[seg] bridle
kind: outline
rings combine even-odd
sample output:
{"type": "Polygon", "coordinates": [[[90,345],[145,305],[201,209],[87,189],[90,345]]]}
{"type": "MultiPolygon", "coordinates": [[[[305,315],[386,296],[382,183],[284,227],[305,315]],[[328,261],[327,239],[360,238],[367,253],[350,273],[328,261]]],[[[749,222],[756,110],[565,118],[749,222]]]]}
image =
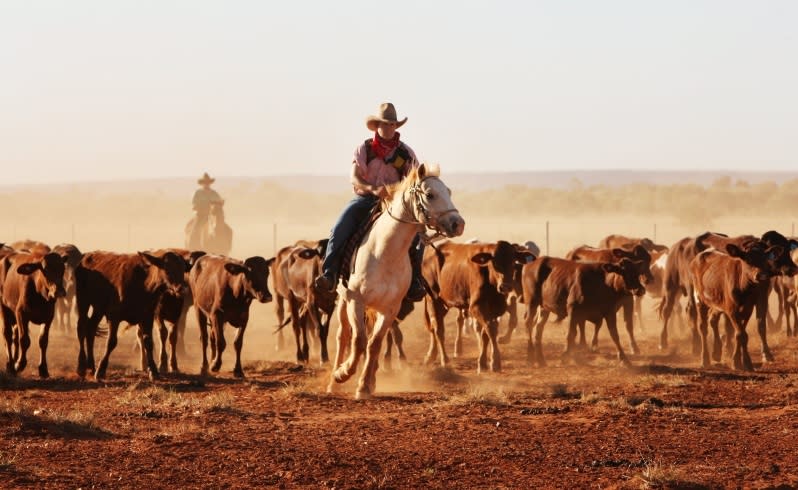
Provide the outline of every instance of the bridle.
{"type": "Polygon", "coordinates": [[[402,214],[398,217],[391,212],[391,202],[385,208],[388,215],[396,221],[403,223],[421,226],[436,232],[432,235],[420,234],[421,240],[428,244],[437,238],[445,236],[439,227],[439,219],[448,214],[460,212],[455,208],[451,208],[447,209],[435,216],[431,216],[428,208],[424,203],[423,199],[424,193],[422,186],[423,182],[437,176],[429,176],[423,178],[404,189],[402,195],[402,214]],[[408,214],[414,217],[413,221],[402,218],[408,214]],[[407,206],[409,200],[414,208],[410,211],[407,206]],[[410,200],[405,196],[410,193],[410,200]],[[423,219],[418,219],[420,215],[423,219]]]}

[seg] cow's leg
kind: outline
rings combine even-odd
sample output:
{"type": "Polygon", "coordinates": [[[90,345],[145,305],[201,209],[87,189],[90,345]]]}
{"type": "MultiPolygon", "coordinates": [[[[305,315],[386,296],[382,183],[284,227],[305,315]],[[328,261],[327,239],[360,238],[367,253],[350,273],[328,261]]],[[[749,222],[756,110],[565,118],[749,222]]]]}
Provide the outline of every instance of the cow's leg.
{"type": "Polygon", "coordinates": [[[13,334],[14,322],[15,322],[13,313],[4,306],[2,306],[3,328],[3,334],[5,342],[7,357],[6,372],[12,375],[15,374],[13,350],[13,334]]]}
{"type": "MultiPolygon", "coordinates": [[[[169,366],[172,372],[175,373],[179,372],[177,359],[178,357],[178,348],[180,336],[180,326],[181,320],[178,318],[178,322],[174,323],[168,333],[168,340],[170,348],[169,357],[169,366]]],[[[166,372],[165,366],[162,371],[166,372]]],[[[185,322],[185,317],[183,317],[183,322],[185,322]]]]}
{"type": "Polygon", "coordinates": [[[462,344],[463,330],[466,325],[466,313],[463,309],[458,309],[457,313],[456,324],[456,334],[455,338],[454,347],[453,357],[458,358],[462,356],[462,344]]]}
{"type": "Polygon", "coordinates": [[[332,373],[330,382],[328,386],[328,392],[333,392],[336,383],[340,382],[336,376],[336,374],[342,365],[351,340],[351,326],[347,312],[346,301],[342,298],[336,307],[336,311],[338,316],[339,324],[336,336],[336,353],[331,372],[332,373]]]}
{"type": "Polygon", "coordinates": [[[517,308],[517,296],[513,293],[508,299],[508,304],[507,308],[508,312],[508,327],[506,333],[498,339],[498,342],[504,344],[510,342],[513,332],[517,326],[518,321],[517,308]]]}
{"type": "Polygon", "coordinates": [[[625,325],[630,341],[633,355],[640,355],[640,350],[636,342],[634,335],[634,318],[635,296],[624,296],[622,301],[623,307],[623,313],[625,325]]]}
{"type": "Polygon", "coordinates": [[[444,319],[446,312],[446,307],[442,302],[432,301],[434,309],[435,326],[434,333],[434,340],[441,367],[446,367],[449,362],[449,358],[446,352],[445,345],[445,328],[444,319]]]}
{"type": "Polygon", "coordinates": [[[365,365],[356,392],[356,399],[368,399],[374,394],[376,387],[376,372],[378,368],[379,360],[383,338],[392,326],[395,318],[395,312],[390,311],[377,313],[371,336],[368,340],[365,356],[365,365]]]}
{"type": "Polygon", "coordinates": [[[238,328],[234,341],[234,345],[236,358],[235,365],[233,372],[234,376],[238,378],[243,378],[244,376],[241,360],[241,349],[242,351],[244,333],[247,325],[245,325],[238,328]]]}
{"type": "Polygon", "coordinates": [[[745,330],[745,321],[736,315],[732,315],[730,319],[734,327],[736,334],[736,341],[734,355],[734,365],[735,369],[741,369],[747,371],[753,371],[753,365],[747,348],[748,336],[745,330]]]}
{"type": "Polygon", "coordinates": [[[687,305],[686,309],[687,313],[689,327],[692,339],[692,353],[697,356],[700,355],[701,349],[701,343],[699,333],[698,335],[697,318],[698,312],[695,299],[692,288],[688,290],[687,301],[687,305]]]}
{"type": "MultiPolygon", "coordinates": [[[[598,322],[594,323],[594,330],[590,346],[590,350],[595,353],[599,351],[598,344],[598,334],[600,330],[602,322],[598,322]]],[[[584,332],[586,322],[581,322],[579,327],[581,332],[584,332]]]]}
{"type": "Polygon", "coordinates": [[[78,308],[78,320],[76,330],[79,343],[79,350],[77,368],[77,373],[81,379],[85,378],[86,368],[87,370],[86,350],[85,346],[86,346],[89,327],[89,320],[87,310],[82,310],[79,303],[78,308]]]}
{"type": "Polygon", "coordinates": [[[322,319],[319,315],[319,326],[318,330],[320,347],[320,365],[326,365],[329,361],[328,340],[330,319],[330,315],[325,315],[326,318],[322,319]]]}
{"type": "Polygon", "coordinates": [[[51,322],[46,322],[42,327],[42,329],[39,335],[38,342],[40,350],[40,360],[38,368],[40,378],[48,378],[49,374],[46,354],[49,341],[49,333],[51,325],[51,322]]]}
{"type": "Polygon", "coordinates": [[[119,321],[115,319],[110,321],[108,336],[106,343],[106,348],[103,356],[100,361],[95,374],[95,379],[100,380],[105,377],[110,355],[113,350],[116,346],[118,341],[117,337],[118,335],[119,321]]]}
{"type": "Polygon", "coordinates": [[[200,374],[205,377],[208,373],[209,364],[207,354],[208,341],[207,320],[207,316],[198,308],[196,308],[196,313],[200,336],[200,340],[202,355],[202,361],[200,374]]]}
{"type": "Polygon", "coordinates": [[[535,350],[532,334],[532,329],[537,317],[537,308],[530,303],[532,302],[526,304],[524,316],[524,322],[527,333],[528,342],[527,347],[527,363],[531,365],[534,361],[534,348],[535,350]]]}
{"type": "Polygon", "coordinates": [[[660,337],[659,349],[664,350],[668,348],[668,325],[674,306],[678,292],[675,288],[666,288],[665,293],[661,300],[661,303],[658,308],[660,313],[660,316],[663,322],[660,337]]]}
{"type": "Polygon", "coordinates": [[[544,358],[542,346],[542,337],[545,325],[547,321],[549,316],[549,312],[544,311],[541,315],[535,327],[535,360],[539,367],[545,367],[546,363],[544,358]]]}
{"type": "Polygon", "coordinates": [[[577,331],[578,326],[579,328],[580,319],[570,311],[569,314],[569,324],[567,333],[566,344],[566,349],[563,355],[563,359],[566,360],[570,358],[573,360],[575,353],[575,342],[577,331]]]}
{"type": "Polygon", "coordinates": [[[435,339],[435,331],[437,324],[435,317],[433,300],[428,297],[425,297],[424,302],[424,319],[425,327],[429,333],[430,339],[429,347],[424,359],[424,364],[427,365],[437,356],[437,345],[435,339]]]}
{"type": "Polygon", "coordinates": [[[768,295],[764,294],[758,301],[755,307],[757,327],[762,347],[762,354],[763,362],[774,362],[774,357],[769,347],[767,340],[767,325],[768,303],[768,295]]]}
{"type": "Polygon", "coordinates": [[[767,315],[767,326],[771,332],[778,332],[781,328],[784,315],[784,287],[781,280],[781,276],[777,276],[771,279],[768,289],[769,290],[767,295],[769,298],[771,289],[776,296],[777,302],[777,317],[774,319],[768,310],[767,315]]]}
{"type": "MultiPolygon", "coordinates": [[[[385,343],[385,350],[383,356],[383,368],[386,372],[390,372],[392,369],[392,351],[394,342],[393,327],[386,332],[385,343]]],[[[395,327],[396,322],[394,322],[395,327]]]]}
{"type": "MultiPolygon", "coordinates": [[[[713,312],[715,313],[709,314],[709,325],[713,332],[713,346],[711,358],[716,362],[720,362],[722,355],[722,345],[719,332],[719,323],[722,317],[726,317],[721,313],[713,312]]],[[[701,313],[700,306],[699,307],[699,315],[701,313]]],[[[728,322],[726,322],[727,326],[728,322]]],[[[704,339],[705,343],[706,339],[704,339]]]]}
{"type": "MultiPolygon", "coordinates": [[[[273,296],[275,312],[278,322],[278,327],[283,325],[285,318],[285,306],[283,302],[284,298],[276,292],[273,296]]],[[[277,337],[275,346],[275,350],[279,352],[283,349],[285,341],[283,332],[282,328],[278,328],[276,333],[277,337]]]]}
{"type": "Polygon", "coordinates": [[[223,329],[224,325],[223,313],[215,311],[210,317],[211,327],[215,341],[216,348],[211,366],[211,372],[217,372],[220,370],[222,362],[222,355],[226,347],[226,341],[224,337],[224,333],[223,329]]]}
{"type": "Polygon", "coordinates": [[[86,338],[86,364],[89,371],[93,376],[96,372],[96,369],[94,353],[94,344],[98,334],[99,324],[103,317],[99,310],[93,308],[92,314],[88,323],[88,332],[86,338]]]}
{"type": "MultiPolygon", "coordinates": [[[[699,318],[699,331],[701,336],[702,348],[702,367],[706,368],[710,367],[710,357],[707,339],[708,331],[708,320],[709,310],[706,305],[699,303],[697,306],[699,318]]],[[[713,330],[717,333],[717,314],[712,314],[713,330]]]]}
{"type": "Polygon", "coordinates": [[[153,329],[154,323],[154,317],[151,316],[146,318],[140,323],[139,327],[143,334],[142,347],[146,354],[150,380],[155,380],[158,378],[159,374],[158,368],[155,362],[154,355],[153,329]]]}
{"type": "Polygon", "coordinates": [[[160,347],[158,368],[160,372],[168,372],[168,368],[167,343],[169,335],[169,331],[163,319],[159,317],[158,322],[159,341],[160,347]]]}
{"type": "Polygon", "coordinates": [[[15,369],[17,373],[22,372],[25,368],[27,364],[27,352],[31,343],[30,338],[29,325],[28,321],[21,312],[17,312],[16,317],[17,328],[19,332],[19,349],[17,353],[15,369]]]}
{"type": "Polygon", "coordinates": [[[138,348],[140,360],[140,369],[142,372],[146,372],[147,368],[146,354],[144,350],[143,343],[143,334],[142,329],[137,327],[136,331],[138,348]]]}
{"type": "Polygon", "coordinates": [[[641,332],[645,331],[644,330],[644,323],[642,311],[642,303],[644,296],[634,296],[634,310],[641,332]]]}
{"type": "Polygon", "coordinates": [[[187,356],[185,341],[186,325],[187,324],[188,312],[192,305],[192,301],[188,299],[184,298],[183,303],[176,327],[177,328],[176,339],[176,351],[178,356],[187,356]]]}
{"type": "Polygon", "coordinates": [[[293,297],[289,299],[289,305],[291,312],[291,321],[292,329],[294,334],[296,350],[296,357],[297,363],[307,362],[307,358],[304,358],[302,343],[303,332],[306,328],[304,320],[305,320],[304,315],[300,315],[300,306],[298,300],[293,297]]]}
{"type": "Polygon", "coordinates": [[[621,346],[617,329],[616,320],[616,315],[613,311],[613,313],[606,315],[605,320],[607,324],[607,328],[616,347],[618,355],[618,359],[623,363],[628,365],[629,362],[621,346]]]}
{"type": "Polygon", "coordinates": [[[501,360],[498,342],[498,319],[493,319],[487,323],[487,333],[491,348],[491,363],[490,367],[493,372],[501,372],[501,360]]]}

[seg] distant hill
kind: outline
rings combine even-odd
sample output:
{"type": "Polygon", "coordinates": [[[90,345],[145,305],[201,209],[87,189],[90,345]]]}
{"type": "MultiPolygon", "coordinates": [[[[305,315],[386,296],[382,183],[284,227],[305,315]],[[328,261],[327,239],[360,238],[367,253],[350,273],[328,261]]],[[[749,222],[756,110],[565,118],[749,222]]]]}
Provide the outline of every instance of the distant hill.
{"type": "MultiPolygon", "coordinates": [[[[562,189],[572,187],[578,183],[586,187],[597,185],[618,186],[638,183],[660,185],[685,184],[689,183],[706,186],[721,178],[729,177],[733,182],[744,181],[753,184],[769,181],[779,183],[798,178],[798,172],[678,171],[591,170],[587,171],[541,171],[443,174],[445,181],[452,189],[476,192],[513,185],[531,187],[544,187],[562,189]]],[[[79,182],[74,183],[25,185],[12,186],[0,185],[0,190],[7,191],[29,189],[80,192],[84,191],[118,193],[134,192],[138,190],[172,194],[190,194],[196,187],[195,178],[185,177],[171,177],[156,179],[79,182]]],[[[244,177],[240,176],[218,176],[215,187],[222,191],[231,189],[244,190],[273,185],[316,193],[345,193],[348,186],[348,175],[294,175],[244,177]]]]}

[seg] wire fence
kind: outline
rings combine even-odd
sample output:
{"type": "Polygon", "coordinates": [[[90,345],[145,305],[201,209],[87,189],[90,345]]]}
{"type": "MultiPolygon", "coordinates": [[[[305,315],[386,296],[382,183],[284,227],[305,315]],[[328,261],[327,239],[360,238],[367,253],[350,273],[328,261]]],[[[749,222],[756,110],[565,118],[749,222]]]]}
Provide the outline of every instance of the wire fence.
{"type": "MultiPolygon", "coordinates": [[[[561,256],[574,247],[585,244],[596,246],[601,239],[609,234],[620,234],[635,237],[645,237],[669,246],[685,236],[693,236],[708,230],[721,232],[731,235],[749,234],[760,235],[766,231],[774,229],[786,235],[795,236],[795,220],[771,217],[755,218],[721,218],[713,221],[711,226],[682,223],[676,220],[656,220],[634,217],[603,219],[597,217],[518,220],[510,218],[466,217],[466,230],[462,240],[474,238],[485,241],[504,240],[520,243],[530,240],[536,242],[544,254],[561,256]]],[[[10,219],[0,219],[0,242],[8,243],[28,238],[42,241],[51,245],[64,242],[73,243],[83,250],[106,250],[126,252],[156,248],[184,246],[184,232],[185,222],[170,220],[152,223],[138,222],[55,222],[45,223],[10,219]]],[[[232,256],[247,257],[253,255],[273,256],[280,247],[304,239],[320,239],[328,236],[332,223],[324,219],[311,219],[292,221],[272,221],[264,219],[229,223],[234,231],[232,256]]]]}

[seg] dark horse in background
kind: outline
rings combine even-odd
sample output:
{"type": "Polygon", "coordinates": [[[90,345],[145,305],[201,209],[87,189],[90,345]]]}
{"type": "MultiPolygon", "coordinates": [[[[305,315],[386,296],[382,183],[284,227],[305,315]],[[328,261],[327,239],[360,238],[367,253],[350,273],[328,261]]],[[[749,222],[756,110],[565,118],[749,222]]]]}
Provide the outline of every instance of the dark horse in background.
{"type": "Polygon", "coordinates": [[[198,215],[192,218],[187,224],[185,228],[185,245],[188,250],[201,250],[210,254],[229,255],[232,247],[232,229],[225,221],[223,207],[225,201],[219,201],[211,204],[209,212],[207,216],[204,220],[198,215]],[[195,230],[196,225],[201,228],[195,230]]]}

